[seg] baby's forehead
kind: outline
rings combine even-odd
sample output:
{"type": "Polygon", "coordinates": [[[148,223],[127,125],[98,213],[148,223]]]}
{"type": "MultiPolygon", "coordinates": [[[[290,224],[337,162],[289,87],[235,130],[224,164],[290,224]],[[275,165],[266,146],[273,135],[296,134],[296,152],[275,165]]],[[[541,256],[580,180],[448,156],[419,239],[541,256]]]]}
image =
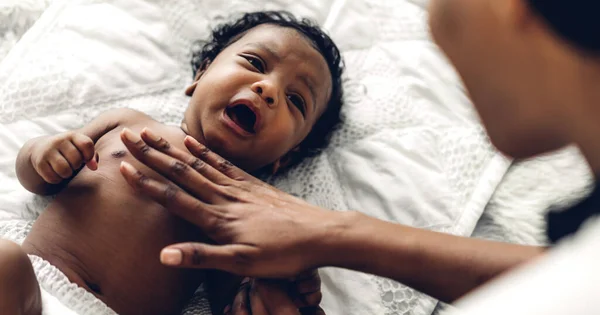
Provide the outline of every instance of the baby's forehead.
{"type": "Polygon", "coordinates": [[[267,24],[263,24],[255,27],[247,31],[238,41],[240,45],[245,45],[266,46],[262,48],[269,48],[273,51],[278,52],[278,56],[282,59],[295,57],[305,59],[316,64],[326,63],[324,58],[310,38],[299,31],[290,27],[267,24]]]}

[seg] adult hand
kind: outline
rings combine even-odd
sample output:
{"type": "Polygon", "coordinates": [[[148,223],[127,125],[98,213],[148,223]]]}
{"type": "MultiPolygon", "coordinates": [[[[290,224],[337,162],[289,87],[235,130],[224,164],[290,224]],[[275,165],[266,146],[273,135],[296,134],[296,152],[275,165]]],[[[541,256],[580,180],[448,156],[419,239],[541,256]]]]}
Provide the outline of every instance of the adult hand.
{"type": "Polygon", "coordinates": [[[163,205],[173,213],[198,226],[219,245],[188,243],[171,245],[161,252],[161,261],[166,265],[182,267],[218,269],[240,275],[262,278],[285,278],[294,277],[302,272],[329,263],[327,255],[337,255],[325,249],[324,245],[331,240],[331,236],[341,232],[344,227],[340,220],[341,213],[323,210],[300,199],[284,193],[251,176],[209,150],[188,135],[184,141],[189,153],[178,149],[146,128],[138,135],[125,128],[121,134],[122,141],[133,155],[141,162],[167,178],[171,182],[162,183],[145,175],[124,161],[121,166],[121,173],[131,185],[163,205]]]}
{"type": "Polygon", "coordinates": [[[300,291],[304,283],[313,282],[316,278],[318,281],[318,274],[312,273],[309,278],[291,283],[287,281],[277,280],[254,280],[246,279],[240,287],[232,305],[225,308],[224,315],[266,315],[270,314],[287,315],[325,315],[325,313],[319,306],[321,299],[321,295],[320,291],[304,294],[300,291]]]}

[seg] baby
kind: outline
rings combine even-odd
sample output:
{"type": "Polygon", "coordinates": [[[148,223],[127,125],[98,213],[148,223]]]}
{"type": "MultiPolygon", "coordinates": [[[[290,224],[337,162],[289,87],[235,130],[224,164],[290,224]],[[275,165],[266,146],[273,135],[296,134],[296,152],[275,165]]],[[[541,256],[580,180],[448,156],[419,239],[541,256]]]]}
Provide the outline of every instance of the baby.
{"type": "Polygon", "coordinates": [[[120,137],[136,138],[142,131],[152,138],[159,135],[178,148],[185,149],[183,142],[186,135],[190,135],[220,155],[246,170],[276,172],[293,164],[326,144],[327,135],[338,121],[342,97],[341,82],[342,63],[338,49],[328,36],[307,21],[300,21],[285,12],[258,12],[244,15],[241,19],[213,30],[212,39],[193,55],[194,82],[185,91],[191,98],[180,127],[164,125],[137,111],[122,109],[105,112],[80,129],[30,140],[22,148],[17,159],[17,176],[26,189],[39,195],[58,194],[38,218],[21,247],[7,241],[0,242],[0,312],[16,314],[40,314],[41,299],[39,286],[50,288],[62,303],[85,314],[178,314],[205,277],[201,271],[167,268],[159,263],[160,249],[168,245],[185,241],[207,241],[196,227],[172,215],[158,204],[136,193],[126,182],[119,171],[120,161],[127,161],[153,178],[161,180],[161,176],[141,164],[125,149],[120,137]]]}

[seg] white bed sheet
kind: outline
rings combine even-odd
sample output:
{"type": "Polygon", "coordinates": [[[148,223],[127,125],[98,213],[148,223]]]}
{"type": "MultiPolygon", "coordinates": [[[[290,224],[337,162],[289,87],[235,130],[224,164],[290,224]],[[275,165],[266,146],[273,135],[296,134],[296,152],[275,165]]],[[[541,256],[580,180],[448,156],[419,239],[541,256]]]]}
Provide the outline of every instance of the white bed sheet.
{"type": "Polygon", "coordinates": [[[26,31],[30,28],[49,5],[52,0],[2,0],[0,3],[0,62],[2,60],[20,39],[26,31]]]}
{"type": "MultiPolygon", "coordinates": [[[[456,75],[429,38],[426,23],[425,1],[390,0],[268,1],[142,1],[56,0],[0,64],[0,209],[4,210],[0,218],[22,218],[32,221],[47,200],[33,197],[19,186],[14,173],[14,159],[20,146],[30,137],[73,129],[106,108],[129,107],[139,109],[164,122],[177,123],[187,102],[182,90],[191,79],[189,48],[193,40],[206,37],[208,28],[234,12],[261,9],[287,9],[298,14],[312,17],[327,28],[344,52],[348,69],[345,80],[346,102],[343,112],[346,123],[334,135],[331,146],[322,154],[303,163],[286,175],[272,180],[277,186],[319,205],[337,210],[359,210],[382,219],[460,235],[470,235],[487,202],[510,163],[494,151],[488,142],[456,75]]],[[[329,268],[322,272],[324,287],[324,307],[329,314],[430,314],[437,302],[392,281],[344,270],[329,268]]]]}

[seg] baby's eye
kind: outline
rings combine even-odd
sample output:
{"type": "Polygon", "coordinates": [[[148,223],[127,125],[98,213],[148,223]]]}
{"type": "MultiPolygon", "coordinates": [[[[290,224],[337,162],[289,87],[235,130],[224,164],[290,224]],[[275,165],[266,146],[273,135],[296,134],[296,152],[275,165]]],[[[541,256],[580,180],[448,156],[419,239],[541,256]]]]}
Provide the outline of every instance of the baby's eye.
{"type": "Polygon", "coordinates": [[[292,94],[287,96],[288,100],[295,106],[299,109],[303,116],[304,118],[305,116],[305,103],[304,99],[300,96],[296,94],[292,94]]]}
{"type": "Polygon", "coordinates": [[[261,73],[264,73],[266,68],[263,61],[259,58],[253,56],[247,55],[243,55],[242,57],[246,59],[255,69],[261,73]]]}

